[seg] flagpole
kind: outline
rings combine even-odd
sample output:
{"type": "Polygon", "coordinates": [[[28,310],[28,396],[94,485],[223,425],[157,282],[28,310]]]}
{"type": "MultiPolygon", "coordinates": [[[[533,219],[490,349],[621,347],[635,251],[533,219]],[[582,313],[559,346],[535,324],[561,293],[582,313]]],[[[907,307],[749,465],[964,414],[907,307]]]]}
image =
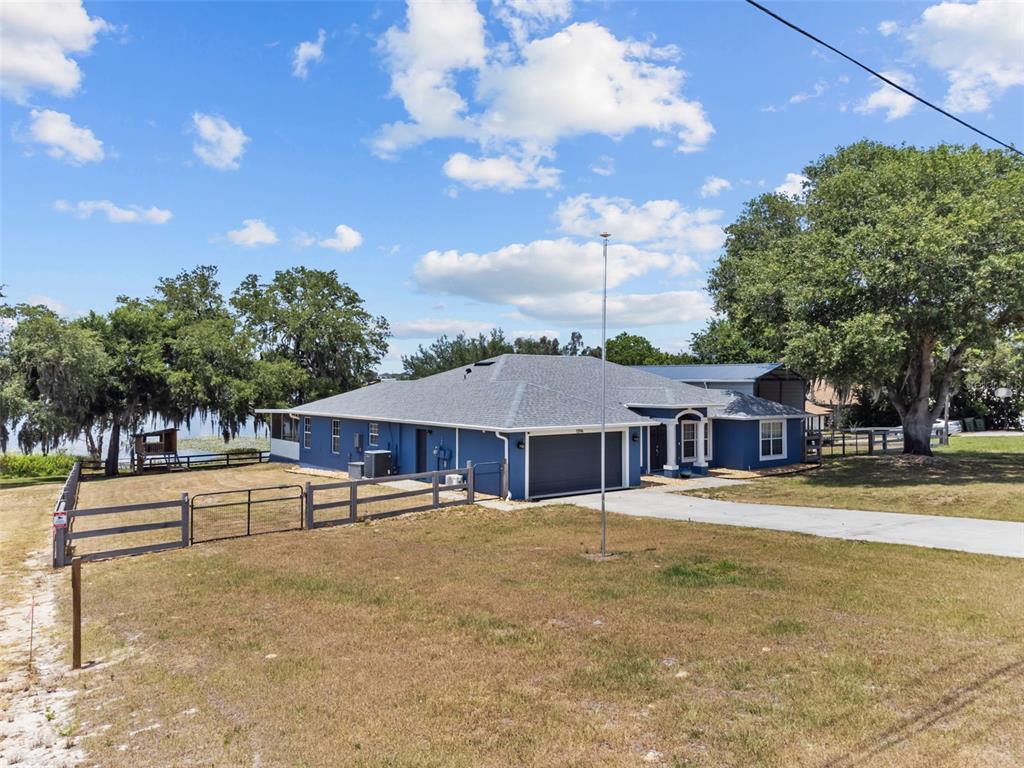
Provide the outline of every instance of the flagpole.
{"type": "Polygon", "coordinates": [[[602,232],[600,236],[603,241],[603,274],[602,307],[601,366],[601,445],[600,450],[601,470],[601,520],[600,553],[602,558],[607,555],[606,546],[606,506],[605,502],[606,488],[606,371],[607,355],[606,350],[607,336],[607,275],[608,263],[607,252],[610,233],[602,232]]]}

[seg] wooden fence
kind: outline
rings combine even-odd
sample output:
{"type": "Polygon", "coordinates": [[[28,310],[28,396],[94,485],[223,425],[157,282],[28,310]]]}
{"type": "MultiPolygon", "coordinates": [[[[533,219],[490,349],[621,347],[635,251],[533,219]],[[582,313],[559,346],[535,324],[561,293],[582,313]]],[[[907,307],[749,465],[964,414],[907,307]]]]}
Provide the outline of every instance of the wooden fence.
{"type": "Polygon", "coordinates": [[[67,528],[55,528],[55,567],[62,567],[69,562],[72,555],[87,560],[105,559],[189,546],[190,516],[188,494],[184,493],[178,500],[151,502],[114,506],[71,510],[67,512],[67,528]],[[75,553],[74,542],[99,537],[115,536],[176,528],[180,529],[180,535],[172,540],[104,550],[80,554],[75,553]],[[177,511],[172,519],[138,523],[114,524],[108,527],[75,531],[75,521],[85,517],[123,515],[129,513],[141,513],[172,509],[177,511]]]}
{"type": "MultiPolygon", "coordinates": [[[[142,472],[167,471],[188,471],[204,469],[247,466],[253,464],[270,462],[270,451],[244,451],[246,452],[191,454],[171,454],[147,456],[142,472]]],[[[82,468],[91,472],[102,472],[105,468],[105,463],[101,460],[87,459],[82,461],[82,468]]],[[[131,465],[121,465],[118,470],[124,475],[135,471],[131,465]]]]}
{"type": "MultiPolygon", "coordinates": [[[[385,518],[414,512],[475,503],[475,467],[469,463],[466,468],[334,482],[315,485],[308,481],[303,487],[279,486],[197,494],[196,498],[229,494],[245,494],[245,501],[199,505],[194,509],[186,492],[179,499],[83,509],[76,509],[77,489],[80,478],[77,463],[58,500],[54,515],[53,567],[63,567],[74,559],[97,560],[184,547],[200,542],[199,537],[193,540],[192,517],[195,512],[213,508],[237,510],[238,526],[232,535],[244,536],[275,530],[300,530],[385,518]],[[174,539],[79,553],[75,548],[75,542],[106,537],[119,537],[142,533],[176,529],[174,539]],[[298,502],[298,509],[265,525],[252,526],[253,505],[288,502],[298,502]],[[383,493],[361,494],[358,489],[373,485],[378,487],[397,481],[416,481],[423,486],[383,493]],[[93,528],[76,527],[76,521],[104,517],[114,518],[108,526],[93,528]],[[252,498],[253,491],[270,491],[278,493],[290,487],[295,487],[298,494],[286,497],[252,498]],[[391,505],[392,501],[428,496],[430,501],[395,507],[391,505]],[[348,513],[342,516],[319,520],[316,513],[344,508],[348,513]],[[443,499],[443,493],[465,491],[465,498],[443,499]],[[460,482],[445,484],[446,475],[457,475],[460,482]],[[326,495],[342,495],[337,492],[348,493],[340,500],[327,500],[326,495]],[[389,509],[375,511],[370,508],[385,502],[389,509]],[[151,513],[163,513],[165,519],[153,520],[151,513]],[[285,517],[298,513],[298,520],[290,523],[285,517]],[[174,510],[173,516],[166,520],[166,511],[174,510]]],[[[210,535],[206,540],[225,537],[210,535]]],[[[221,519],[218,524],[232,523],[221,519]]]]}
{"type": "Polygon", "coordinates": [[[466,468],[399,475],[382,478],[362,479],[315,485],[310,482],[306,482],[305,505],[305,527],[310,530],[318,527],[347,524],[369,520],[380,519],[408,513],[475,503],[474,468],[470,462],[466,468]],[[359,488],[384,482],[407,481],[424,481],[424,487],[398,491],[394,493],[360,496],[359,488]],[[420,497],[430,494],[430,502],[409,507],[404,507],[377,512],[365,512],[360,516],[360,505],[366,506],[399,499],[420,497]],[[331,501],[317,501],[315,494],[339,490],[348,490],[348,498],[331,501]],[[317,519],[317,512],[346,508],[347,515],[326,519],[317,519]],[[441,494],[446,491],[462,491],[466,491],[466,499],[442,501],[441,494]],[[446,475],[459,475],[461,479],[459,483],[447,485],[442,482],[446,475]]]}
{"type": "MultiPolygon", "coordinates": [[[[805,461],[817,462],[824,458],[836,458],[848,456],[885,454],[890,453],[902,453],[904,446],[902,433],[893,429],[881,428],[875,429],[865,428],[850,430],[805,430],[805,461]]],[[[934,443],[939,440],[940,432],[933,432],[930,439],[934,443]]]]}

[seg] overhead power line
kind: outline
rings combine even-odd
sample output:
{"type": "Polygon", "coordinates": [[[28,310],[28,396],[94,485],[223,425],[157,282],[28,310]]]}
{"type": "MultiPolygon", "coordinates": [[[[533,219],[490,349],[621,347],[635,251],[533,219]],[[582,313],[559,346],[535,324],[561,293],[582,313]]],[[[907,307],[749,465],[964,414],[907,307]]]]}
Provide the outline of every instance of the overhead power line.
{"type": "Polygon", "coordinates": [[[746,2],[779,22],[839,55],[872,75],[905,94],[974,132],[1019,155],[1024,156],[1024,152],[1012,145],[1000,140],[911,91],[856,59],[772,11],[754,0],[746,0],[746,2]]]}

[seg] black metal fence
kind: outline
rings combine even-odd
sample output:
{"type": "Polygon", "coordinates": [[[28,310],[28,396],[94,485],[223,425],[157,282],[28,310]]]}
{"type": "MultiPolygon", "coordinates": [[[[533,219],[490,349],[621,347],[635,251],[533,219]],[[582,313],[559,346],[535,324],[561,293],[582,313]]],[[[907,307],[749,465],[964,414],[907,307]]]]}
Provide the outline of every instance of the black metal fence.
{"type": "Polygon", "coordinates": [[[195,494],[191,499],[191,519],[190,542],[195,543],[241,537],[265,533],[298,530],[302,528],[303,522],[304,488],[300,485],[278,485],[195,494]]]}

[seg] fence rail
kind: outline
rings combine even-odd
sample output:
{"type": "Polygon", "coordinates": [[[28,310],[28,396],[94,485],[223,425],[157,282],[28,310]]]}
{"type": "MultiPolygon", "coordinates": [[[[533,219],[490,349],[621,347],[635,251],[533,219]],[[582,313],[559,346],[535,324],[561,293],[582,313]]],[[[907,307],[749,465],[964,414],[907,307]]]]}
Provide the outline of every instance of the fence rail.
{"type": "Polygon", "coordinates": [[[269,532],[307,529],[380,519],[416,512],[475,503],[476,468],[471,462],[464,468],[350,480],[319,484],[265,486],[197,494],[191,498],[184,492],[179,499],[77,509],[77,500],[81,463],[76,463],[57,500],[54,517],[53,566],[64,567],[74,558],[97,560],[184,547],[197,543],[269,532]],[[76,551],[75,542],[161,531],[179,529],[180,535],[169,541],[157,541],[80,553],[76,551]],[[360,493],[360,488],[379,487],[399,481],[420,481],[423,487],[389,489],[384,493],[360,493]],[[129,515],[103,527],[76,529],[76,520],[129,515]],[[374,511],[374,505],[429,496],[423,502],[374,511]],[[174,509],[179,513],[171,519],[150,520],[146,515],[174,509]],[[318,513],[346,509],[347,515],[318,519],[318,513]],[[324,498],[331,491],[347,491],[346,497],[341,499],[324,498]],[[459,481],[451,484],[444,482],[448,475],[458,476],[459,481]],[[458,498],[443,498],[445,492],[461,492],[458,498]]]}
{"type": "Polygon", "coordinates": [[[314,485],[310,481],[305,484],[305,527],[310,530],[319,527],[349,524],[361,521],[380,519],[414,512],[475,503],[474,476],[475,469],[471,463],[464,468],[389,476],[381,479],[369,478],[314,485]],[[426,481],[422,489],[418,488],[377,495],[359,495],[359,488],[367,486],[396,481],[426,481]],[[375,512],[365,512],[365,507],[382,502],[429,495],[430,503],[375,512]],[[338,490],[348,490],[348,498],[332,501],[317,501],[315,494],[338,490]],[[348,512],[346,516],[317,520],[317,512],[347,507],[348,512]],[[466,491],[466,498],[442,501],[440,494],[447,491],[466,491]],[[460,483],[444,484],[441,479],[447,475],[460,475],[460,483]],[[360,505],[364,506],[364,513],[360,515],[360,505]]]}
{"type": "MultiPolygon", "coordinates": [[[[825,430],[805,429],[805,460],[814,461],[829,458],[863,455],[873,455],[902,452],[904,448],[903,432],[894,428],[866,428],[850,430],[825,430]]],[[[939,431],[933,431],[931,442],[939,440],[939,431]]]]}
{"type": "MultiPolygon", "coordinates": [[[[169,471],[190,471],[203,469],[247,466],[253,464],[270,462],[271,451],[244,451],[246,452],[193,454],[164,454],[145,457],[142,472],[169,471]]],[[[105,470],[105,461],[85,458],[82,462],[82,468],[91,472],[101,471],[105,470]]],[[[119,472],[134,473],[133,464],[119,466],[119,472]]]]}
{"type": "Polygon", "coordinates": [[[179,500],[161,501],[82,509],[67,510],[66,527],[54,529],[54,567],[62,567],[68,563],[72,554],[84,560],[97,560],[189,546],[189,521],[190,513],[188,494],[182,494],[179,500]],[[174,528],[180,529],[181,535],[176,540],[158,542],[78,554],[74,550],[74,541],[111,536],[118,536],[174,528]],[[74,523],[78,518],[158,511],[168,509],[177,509],[180,515],[174,519],[144,522],[131,522],[103,528],[94,528],[76,531],[74,523]]]}

